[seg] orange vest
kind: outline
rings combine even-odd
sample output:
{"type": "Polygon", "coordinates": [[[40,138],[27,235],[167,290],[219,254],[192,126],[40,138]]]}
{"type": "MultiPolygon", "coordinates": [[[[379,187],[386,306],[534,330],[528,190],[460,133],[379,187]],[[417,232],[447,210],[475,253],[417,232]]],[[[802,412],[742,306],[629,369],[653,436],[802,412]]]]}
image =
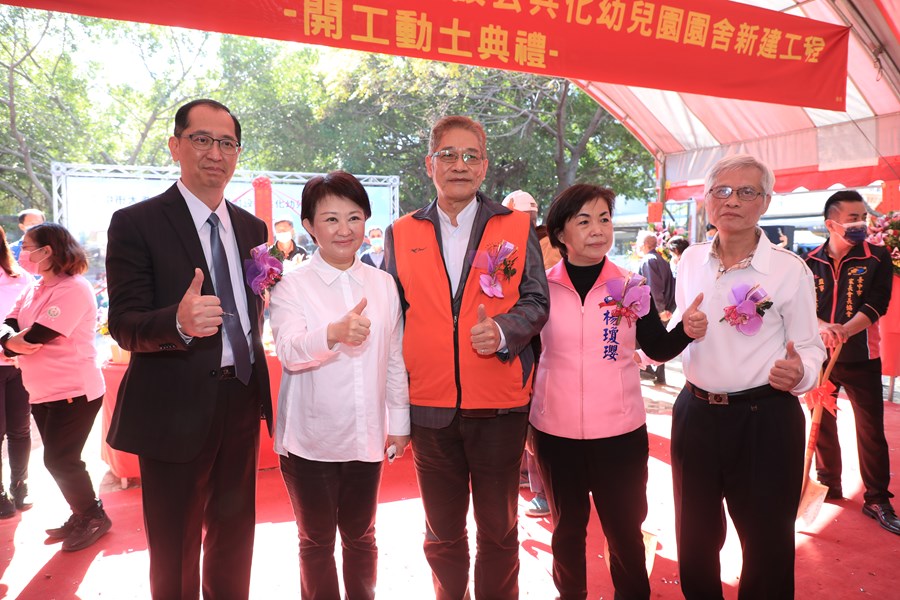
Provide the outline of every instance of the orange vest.
{"type": "Polygon", "coordinates": [[[411,403],[419,406],[477,408],[510,408],[528,404],[531,387],[531,373],[523,386],[522,364],[517,356],[504,363],[495,355],[481,356],[471,346],[470,331],[477,321],[477,306],[484,304],[488,317],[505,313],[517,302],[527,249],[530,220],[527,214],[515,211],[507,215],[495,215],[489,219],[478,247],[479,253],[504,240],[515,245],[514,273],[508,281],[498,273],[504,298],[493,298],[483,293],[479,277],[487,272],[473,267],[465,280],[459,316],[453,318],[451,288],[432,221],[406,215],[393,224],[394,251],[397,273],[409,306],[406,312],[403,351],[408,372],[411,403]]]}

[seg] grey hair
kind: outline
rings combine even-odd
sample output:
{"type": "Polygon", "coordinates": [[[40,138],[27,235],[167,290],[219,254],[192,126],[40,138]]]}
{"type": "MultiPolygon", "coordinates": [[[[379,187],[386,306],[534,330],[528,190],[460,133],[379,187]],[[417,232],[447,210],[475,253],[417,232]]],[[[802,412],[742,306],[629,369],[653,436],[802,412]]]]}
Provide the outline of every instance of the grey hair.
{"type": "Polygon", "coordinates": [[[712,168],[707,175],[705,180],[704,193],[708,193],[712,188],[719,177],[723,173],[744,168],[754,168],[760,171],[762,175],[761,180],[761,184],[766,195],[771,195],[774,188],[775,177],[770,167],[753,156],[746,154],[738,154],[720,159],[712,168]]]}

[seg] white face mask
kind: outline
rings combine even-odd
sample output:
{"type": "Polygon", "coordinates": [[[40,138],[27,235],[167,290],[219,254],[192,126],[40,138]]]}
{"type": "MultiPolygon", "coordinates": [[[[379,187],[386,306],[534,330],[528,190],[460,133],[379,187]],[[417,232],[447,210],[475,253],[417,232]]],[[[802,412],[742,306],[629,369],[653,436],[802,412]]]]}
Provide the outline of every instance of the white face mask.
{"type": "Polygon", "coordinates": [[[286,243],[292,241],[292,236],[290,230],[285,232],[276,232],[275,237],[276,241],[280,243],[286,243]]]}
{"type": "Polygon", "coordinates": [[[370,244],[373,249],[379,249],[383,248],[384,243],[384,239],[382,238],[371,238],[370,240],[370,244]]]}

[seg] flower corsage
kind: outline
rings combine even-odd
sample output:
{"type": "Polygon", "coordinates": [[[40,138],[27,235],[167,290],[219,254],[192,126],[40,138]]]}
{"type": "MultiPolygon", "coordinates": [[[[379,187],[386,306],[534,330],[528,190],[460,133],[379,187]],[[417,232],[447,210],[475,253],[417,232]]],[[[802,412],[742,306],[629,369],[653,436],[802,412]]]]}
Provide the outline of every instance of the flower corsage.
{"type": "Polygon", "coordinates": [[[517,271],[515,267],[517,248],[512,243],[502,240],[496,244],[489,244],[485,250],[477,252],[472,264],[473,268],[484,270],[479,279],[482,291],[489,297],[500,298],[504,297],[501,284],[501,278],[510,281],[517,271]]]}
{"type": "Polygon", "coordinates": [[[245,260],[246,282],[254,293],[260,296],[267,294],[269,289],[281,280],[283,272],[283,266],[282,262],[270,254],[265,244],[250,249],[251,258],[245,260]]]}
{"type": "Polygon", "coordinates": [[[744,335],[751,336],[757,334],[762,325],[762,318],[767,310],[774,305],[763,288],[759,284],[752,286],[741,284],[732,287],[731,293],[736,304],[724,307],[724,315],[719,322],[726,321],[744,335]]]}
{"type": "Polygon", "coordinates": [[[620,325],[624,317],[629,327],[633,325],[636,320],[648,314],[650,306],[650,289],[644,278],[638,275],[632,274],[624,278],[610,280],[607,284],[608,294],[599,306],[614,306],[611,313],[616,319],[616,326],[620,325]]]}

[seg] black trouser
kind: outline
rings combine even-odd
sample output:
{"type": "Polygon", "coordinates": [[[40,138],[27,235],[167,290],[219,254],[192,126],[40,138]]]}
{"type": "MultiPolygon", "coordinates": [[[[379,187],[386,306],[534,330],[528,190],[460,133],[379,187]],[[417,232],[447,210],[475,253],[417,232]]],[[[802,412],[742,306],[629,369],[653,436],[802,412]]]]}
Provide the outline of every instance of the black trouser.
{"type": "MultiPolygon", "coordinates": [[[[30,419],[31,411],[28,394],[22,383],[21,370],[11,365],[2,365],[0,369],[0,444],[5,435],[7,441],[10,471],[10,487],[27,480],[28,476],[28,466],[31,449],[31,440],[30,419]]],[[[3,479],[2,464],[0,464],[0,489],[2,489],[3,479]]]]}
{"type": "MultiPolygon", "coordinates": [[[[889,492],[890,474],[889,450],[884,431],[884,403],[881,378],[881,359],[874,359],[860,362],[844,363],[839,362],[834,365],[830,378],[837,388],[836,394],[843,386],[853,407],[861,478],[865,486],[864,499],[866,503],[884,503],[894,496],[889,492]]],[[[836,418],[824,410],[816,450],[816,460],[818,479],[821,483],[833,488],[841,489],[842,461],[836,418]]]]}
{"type": "Polygon", "coordinates": [[[41,436],[44,448],[44,464],[56,482],[74,514],[86,514],[98,504],[90,476],[81,457],[83,449],[96,417],[102,405],[102,397],[89,402],[84,395],[74,399],[32,404],[32,413],[41,436]]]}
{"type": "Polygon", "coordinates": [[[733,402],[728,405],[711,405],[699,399],[686,386],[677,397],[673,412],[671,446],[676,522],[676,534],[682,590],[686,598],[708,600],[722,597],[719,556],[727,532],[723,498],[741,541],[743,562],[738,598],[743,599],[788,599],[794,596],[794,528],[803,476],[805,429],[804,413],[797,398],[788,393],[775,391],[761,399],[733,402]]]}
{"type": "Polygon", "coordinates": [[[201,539],[203,548],[202,584],[203,596],[206,600],[248,598],[255,526],[256,478],[260,428],[258,395],[255,375],[245,387],[237,378],[219,381],[214,415],[205,441],[197,457],[185,463],[173,463],[139,456],[145,527],[150,558],[150,585],[152,598],[159,600],[198,599],[201,586],[200,563],[201,539]]]}
{"type": "Polygon", "coordinates": [[[646,494],[649,450],[647,427],[643,425],[634,431],[610,438],[583,440],[558,437],[534,430],[535,451],[549,504],[554,527],[552,536],[553,578],[562,600],[581,600],[587,598],[586,554],[586,532],[590,514],[591,496],[609,546],[610,569],[617,600],[646,599],[651,596],[641,526],[647,514],[648,507],[646,494]]]}
{"type": "Polygon", "coordinates": [[[377,572],[377,549],[375,537],[375,517],[383,464],[362,461],[326,462],[309,460],[292,455],[280,457],[280,466],[299,530],[301,598],[308,600],[341,600],[334,556],[336,530],[340,530],[342,545],[342,570],[346,600],[369,600],[374,598],[377,572]]]}
{"type": "Polygon", "coordinates": [[[518,599],[519,555],[517,509],[519,473],[527,428],[527,413],[519,412],[486,418],[455,417],[447,428],[435,429],[412,424],[411,434],[413,454],[426,518],[425,556],[432,568],[436,600],[461,600],[467,595],[469,576],[469,549],[466,526],[471,484],[471,494],[476,526],[476,555],[474,575],[475,597],[496,600],[518,599]]]}

